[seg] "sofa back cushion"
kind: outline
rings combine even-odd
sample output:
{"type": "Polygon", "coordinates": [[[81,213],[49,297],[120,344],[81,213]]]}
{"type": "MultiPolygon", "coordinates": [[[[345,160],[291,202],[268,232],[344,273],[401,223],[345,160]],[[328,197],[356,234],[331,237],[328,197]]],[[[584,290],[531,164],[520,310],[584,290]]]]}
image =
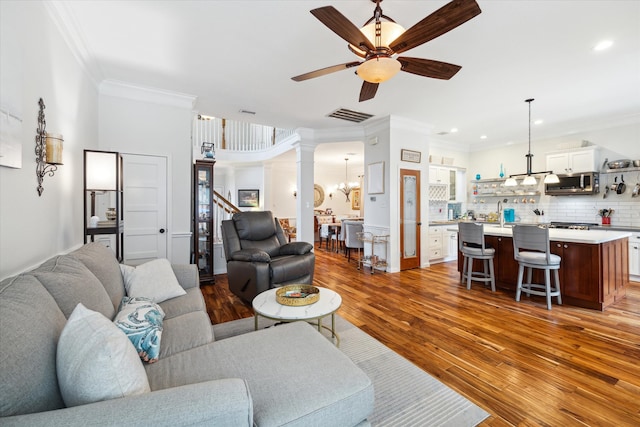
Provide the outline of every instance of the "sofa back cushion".
{"type": "Polygon", "coordinates": [[[30,273],[36,277],[50,293],[64,314],[67,319],[79,302],[91,310],[99,312],[109,319],[113,319],[116,310],[107,292],[95,275],[80,261],[69,255],[63,255],[52,258],[30,273]]]}
{"type": "Polygon", "coordinates": [[[0,282],[0,364],[0,417],[52,410],[64,407],[58,384],[56,372],[56,352],[58,339],[65,324],[66,318],[51,295],[36,278],[30,275],[19,275],[0,282]]]}
{"type": "Polygon", "coordinates": [[[118,262],[113,251],[102,244],[97,242],[91,242],[74,251],[70,255],[83,263],[98,279],[102,284],[110,298],[115,309],[117,309],[125,294],[125,289],[122,276],[118,262]]]}

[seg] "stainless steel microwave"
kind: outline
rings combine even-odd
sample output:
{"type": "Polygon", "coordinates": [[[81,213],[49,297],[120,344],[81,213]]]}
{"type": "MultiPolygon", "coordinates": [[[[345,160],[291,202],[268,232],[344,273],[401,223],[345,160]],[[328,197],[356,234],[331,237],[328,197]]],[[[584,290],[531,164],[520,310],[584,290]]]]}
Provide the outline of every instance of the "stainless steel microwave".
{"type": "Polygon", "coordinates": [[[599,172],[585,172],[583,173],[577,173],[558,175],[559,181],[558,183],[550,184],[545,184],[545,194],[553,196],[566,195],[586,195],[599,193],[599,172]]]}

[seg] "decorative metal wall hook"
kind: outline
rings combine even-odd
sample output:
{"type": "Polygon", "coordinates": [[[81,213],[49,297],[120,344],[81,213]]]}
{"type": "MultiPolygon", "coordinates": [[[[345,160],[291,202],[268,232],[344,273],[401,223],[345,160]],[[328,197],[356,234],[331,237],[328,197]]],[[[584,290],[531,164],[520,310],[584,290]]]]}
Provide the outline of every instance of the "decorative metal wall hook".
{"type": "Polygon", "coordinates": [[[57,165],[61,165],[62,137],[52,135],[48,136],[51,141],[47,141],[46,124],[44,110],[46,107],[42,98],[40,98],[38,104],[39,104],[38,123],[37,134],[35,138],[36,169],[36,173],[38,182],[37,191],[40,197],[44,190],[42,183],[45,175],[53,176],[57,170],[57,165]],[[49,146],[49,153],[47,153],[47,146],[49,146]]]}

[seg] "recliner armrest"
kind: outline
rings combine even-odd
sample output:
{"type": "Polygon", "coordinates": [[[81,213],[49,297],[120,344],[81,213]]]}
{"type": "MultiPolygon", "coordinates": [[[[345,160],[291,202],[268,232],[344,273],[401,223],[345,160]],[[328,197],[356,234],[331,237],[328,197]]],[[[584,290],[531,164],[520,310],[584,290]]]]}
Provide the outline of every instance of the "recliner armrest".
{"type": "Polygon", "coordinates": [[[283,256],[284,255],[302,255],[308,253],[313,249],[313,245],[307,242],[291,242],[281,246],[279,250],[279,255],[283,256]]]}
{"type": "Polygon", "coordinates": [[[234,261],[255,262],[262,262],[267,263],[271,262],[271,258],[268,253],[262,250],[258,249],[244,249],[232,253],[230,259],[234,261]]]}

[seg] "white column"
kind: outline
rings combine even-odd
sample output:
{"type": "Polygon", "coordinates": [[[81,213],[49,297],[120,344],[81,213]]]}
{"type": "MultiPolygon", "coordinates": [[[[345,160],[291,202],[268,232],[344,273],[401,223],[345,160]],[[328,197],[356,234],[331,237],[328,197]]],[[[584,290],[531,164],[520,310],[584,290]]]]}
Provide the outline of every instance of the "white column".
{"type": "Polygon", "coordinates": [[[313,140],[313,131],[305,131],[297,130],[302,139],[295,144],[297,160],[297,183],[296,216],[297,240],[314,244],[314,226],[313,221],[314,199],[314,153],[316,145],[313,140]]]}

